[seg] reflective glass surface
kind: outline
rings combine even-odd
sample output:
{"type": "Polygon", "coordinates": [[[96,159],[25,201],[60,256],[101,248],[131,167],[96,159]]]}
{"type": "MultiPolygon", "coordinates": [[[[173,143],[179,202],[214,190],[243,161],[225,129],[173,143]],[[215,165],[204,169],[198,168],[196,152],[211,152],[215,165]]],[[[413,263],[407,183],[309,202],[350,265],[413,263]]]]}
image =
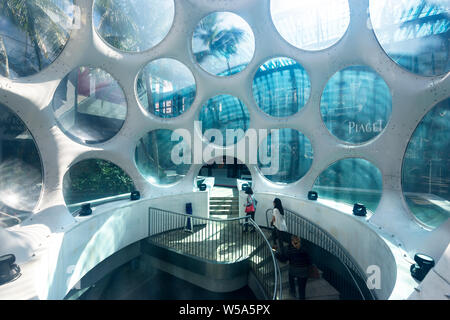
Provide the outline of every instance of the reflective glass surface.
{"type": "Polygon", "coordinates": [[[40,71],[52,63],[62,51],[69,38],[70,29],[74,27],[73,21],[74,17],[74,9],[72,0],[2,0],[0,3],[0,75],[13,79],[33,75],[40,71]]]}
{"type": "Polygon", "coordinates": [[[249,126],[250,116],[247,108],[241,100],[231,95],[218,95],[208,100],[206,104],[202,108],[199,117],[199,119],[202,125],[202,133],[209,141],[215,144],[224,146],[234,144],[242,138],[249,126]]]}
{"type": "Polygon", "coordinates": [[[189,170],[191,158],[190,149],[185,145],[183,139],[175,134],[172,139],[173,131],[166,129],[159,129],[150,132],[140,139],[137,145],[135,153],[135,162],[140,173],[151,183],[157,185],[164,185],[176,183],[183,178],[189,170]],[[186,156],[189,161],[181,162],[186,156]],[[188,155],[183,152],[189,153],[188,155]]]}
{"type": "Polygon", "coordinates": [[[122,89],[114,78],[108,73],[99,68],[79,67],[70,72],[60,83],[55,92],[51,103],[57,123],[64,133],[76,141],[87,144],[98,143],[103,142],[113,137],[121,128],[126,117],[127,109],[125,97],[122,89]]]}
{"type": "Polygon", "coordinates": [[[125,1],[121,0],[94,0],[93,20],[94,26],[99,35],[110,45],[120,50],[138,52],[146,50],[156,45],[163,40],[170,30],[174,16],[174,4],[173,0],[129,0],[125,1]]]}
{"type": "Polygon", "coordinates": [[[324,90],[321,98],[320,109],[324,123],[330,132],[338,138],[344,141],[352,143],[359,143],[367,141],[378,135],[385,127],[391,114],[392,108],[392,99],[389,88],[383,79],[374,71],[371,68],[363,66],[353,66],[344,69],[333,75],[328,82],[324,90]]]}
{"type": "Polygon", "coordinates": [[[109,161],[98,159],[83,160],[71,166],[64,176],[63,181],[63,193],[65,202],[71,211],[77,210],[80,206],[72,206],[81,202],[96,200],[128,193],[135,190],[133,182],[129,176],[121,168],[109,161]]]}
{"type": "Polygon", "coordinates": [[[0,103],[0,227],[8,227],[19,223],[29,216],[30,213],[36,206],[41,194],[43,176],[40,156],[34,140],[31,134],[21,119],[5,106],[0,103]]]}
{"type": "Polygon", "coordinates": [[[382,47],[392,60],[412,72],[426,76],[440,75],[450,71],[450,63],[449,59],[450,51],[450,0],[370,0],[370,17],[374,31],[382,47]]]}
{"type": "Polygon", "coordinates": [[[282,57],[269,60],[259,67],[253,80],[253,95],[259,107],[266,113],[275,117],[284,117],[292,115],[299,111],[307,102],[310,94],[310,83],[308,75],[305,69],[298,63],[294,60],[289,58],[282,57]]]}
{"type": "Polygon", "coordinates": [[[320,50],[329,47],[338,42],[347,30],[350,20],[350,14],[347,0],[317,0],[311,1],[289,0],[270,0],[270,9],[273,23],[280,34],[287,42],[301,49],[308,50],[320,50]]]}
{"type": "Polygon", "coordinates": [[[313,148],[308,138],[300,132],[296,130],[287,128],[271,130],[267,138],[260,144],[258,152],[258,165],[263,175],[268,179],[274,182],[281,183],[292,183],[303,177],[307,172],[311,166],[313,159],[313,148]]]}
{"type": "Polygon", "coordinates": [[[192,40],[192,48],[195,59],[204,70],[215,75],[222,76],[228,76],[240,72],[252,59],[255,47],[255,41],[253,33],[246,21],[236,14],[228,12],[215,12],[203,18],[197,26],[194,32],[192,40]]]}
{"type": "Polygon", "coordinates": [[[381,198],[382,190],[382,175],[379,169],[367,160],[358,158],[347,158],[336,162],[331,165],[319,175],[314,184],[313,190],[317,192],[319,198],[328,199],[348,204],[352,206],[356,203],[360,203],[366,206],[367,210],[375,211],[381,198]]]}
{"type": "Polygon", "coordinates": [[[403,160],[402,175],[402,187],[404,197],[412,213],[423,223],[432,228],[437,227],[446,221],[450,216],[450,97],[442,102],[438,103],[421,121],[412,136],[409,143],[403,160]]]}
{"type": "Polygon", "coordinates": [[[178,116],[187,110],[191,105],[195,98],[196,90],[195,80],[190,70],[183,64],[177,60],[164,58],[150,62],[140,73],[137,80],[137,93],[140,101],[145,110],[153,114],[163,118],[169,118],[178,116]]]}

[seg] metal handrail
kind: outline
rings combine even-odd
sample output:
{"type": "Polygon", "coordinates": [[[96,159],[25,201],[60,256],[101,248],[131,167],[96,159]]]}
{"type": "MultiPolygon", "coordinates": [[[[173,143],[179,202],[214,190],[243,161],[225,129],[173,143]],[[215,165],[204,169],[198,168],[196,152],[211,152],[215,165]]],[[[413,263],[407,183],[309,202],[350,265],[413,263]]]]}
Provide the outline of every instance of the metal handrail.
{"type": "Polygon", "coordinates": [[[245,260],[250,259],[249,265],[256,277],[261,283],[267,298],[272,294],[272,299],[281,299],[282,295],[281,290],[281,273],[275,256],[269,242],[260,228],[250,217],[239,217],[224,219],[207,217],[200,217],[187,214],[174,212],[157,208],[149,207],[149,240],[158,245],[185,255],[189,255],[201,260],[217,263],[233,263],[245,260]],[[218,259],[216,250],[222,246],[229,247],[236,244],[241,253],[236,254],[236,250],[233,250],[231,254],[225,255],[225,259],[218,259]],[[273,268],[263,263],[259,268],[252,258],[262,251],[263,255],[262,261],[271,260],[273,268]],[[244,240],[242,226],[246,223],[254,227],[256,232],[248,235],[247,240],[244,240]],[[186,230],[186,225],[189,220],[193,233],[182,233],[189,235],[185,238],[180,240],[178,231],[186,230]],[[266,275],[272,273],[274,274],[273,293],[271,289],[272,284],[268,281],[266,275]],[[261,272],[261,269],[266,272],[264,277],[261,272]],[[208,238],[199,238],[204,235],[208,238]],[[254,245],[252,249],[249,244],[254,245]],[[215,240],[218,243],[212,244],[215,240]],[[208,232],[213,233],[208,236],[208,232]],[[211,241],[204,241],[207,239],[211,241]],[[198,240],[194,242],[191,240],[198,240]]]}
{"type": "MultiPolygon", "coordinates": [[[[285,216],[290,214],[301,220],[303,222],[312,226],[319,232],[312,237],[309,235],[302,234],[298,229],[291,233],[308,240],[331,253],[339,259],[351,277],[362,298],[365,300],[365,297],[351,270],[357,273],[362,280],[367,281],[366,276],[361,270],[358,264],[346,249],[329,233],[320,226],[297,213],[288,209],[284,208],[285,216]],[[323,246],[324,243],[329,243],[327,247],[323,246]]],[[[269,226],[268,219],[268,213],[274,210],[270,208],[266,210],[266,220],[267,226],[269,226]]],[[[372,290],[368,289],[372,299],[375,300],[376,298],[372,290]]],[[[291,223],[285,218],[288,229],[293,228],[291,223]]],[[[308,233],[314,233],[310,229],[308,233]]]]}

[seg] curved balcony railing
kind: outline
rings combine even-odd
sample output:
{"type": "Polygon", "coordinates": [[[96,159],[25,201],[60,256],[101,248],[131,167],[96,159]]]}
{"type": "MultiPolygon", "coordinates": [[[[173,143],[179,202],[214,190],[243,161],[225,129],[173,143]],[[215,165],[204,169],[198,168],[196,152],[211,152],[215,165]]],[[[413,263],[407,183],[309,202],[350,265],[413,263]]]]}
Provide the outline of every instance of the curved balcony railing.
{"type": "MultiPolygon", "coordinates": [[[[365,284],[368,279],[357,263],[347,250],[330,234],[325,230],[316,224],[308,220],[297,213],[284,208],[284,215],[289,233],[306,240],[327,251],[334,256],[341,262],[345,269],[348,277],[351,281],[363,300],[376,300],[375,294],[365,284]],[[355,274],[359,278],[359,282],[355,277],[355,274]]],[[[271,213],[273,209],[268,209],[266,212],[266,221],[268,227],[269,225],[269,213],[271,213]]]]}
{"type": "Polygon", "coordinates": [[[267,299],[282,299],[282,291],[280,270],[272,249],[263,232],[253,220],[244,217],[225,219],[196,217],[192,215],[177,213],[150,207],[149,212],[149,241],[156,245],[175,251],[179,253],[218,264],[233,263],[248,259],[250,269],[262,287],[267,299]],[[253,227],[256,232],[242,232],[246,222],[249,228],[253,227]]]}

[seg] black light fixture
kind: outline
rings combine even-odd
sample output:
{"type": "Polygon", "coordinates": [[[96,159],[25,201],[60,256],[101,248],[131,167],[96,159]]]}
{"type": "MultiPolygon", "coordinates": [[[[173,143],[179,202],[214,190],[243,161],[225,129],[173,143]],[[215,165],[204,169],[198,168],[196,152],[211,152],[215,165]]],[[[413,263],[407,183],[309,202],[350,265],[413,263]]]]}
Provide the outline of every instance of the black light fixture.
{"type": "Polygon", "coordinates": [[[200,192],[201,191],[205,191],[207,187],[206,184],[202,183],[206,180],[204,179],[200,179],[198,180],[197,181],[197,186],[200,192]]]}
{"type": "Polygon", "coordinates": [[[86,203],[88,204],[83,204],[81,207],[81,208],[79,212],[79,216],[88,216],[92,214],[92,211],[90,203],[86,203]]]}
{"type": "Polygon", "coordinates": [[[130,195],[130,200],[132,201],[139,200],[140,198],[140,192],[136,190],[134,191],[132,191],[130,195]]]}
{"type": "Polygon", "coordinates": [[[248,183],[244,183],[243,185],[242,183],[242,191],[245,191],[243,192],[248,191],[246,190],[250,187],[248,183]]]}
{"type": "Polygon", "coordinates": [[[366,216],[367,212],[366,208],[363,204],[357,203],[355,203],[353,209],[353,214],[357,216],[366,216]]]}
{"type": "Polygon", "coordinates": [[[0,257],[0,285],[2,285],[11,281],[15,280],[21,275],[20,271],[20,267],[16,264],[14,263],[15,261],[15,256],[12,254],[8,254],[0,257]]]}
{"type": "Polygon", "coordinates": [[[431,268],[433,268],[435,264],[434,259],[431,257],[421,253],[417,253],[414,257],[416,264],[411,265],[410,270],[412,277],[418,280],[418,281],[422,281],[431,268]]]}
{"type": "Polygon", "coordinates": [[[314,201],[318,199],[318,193],[315,191],[309,191],[308,194],[308,199],[310,200],[314,200],[314,201]]]}

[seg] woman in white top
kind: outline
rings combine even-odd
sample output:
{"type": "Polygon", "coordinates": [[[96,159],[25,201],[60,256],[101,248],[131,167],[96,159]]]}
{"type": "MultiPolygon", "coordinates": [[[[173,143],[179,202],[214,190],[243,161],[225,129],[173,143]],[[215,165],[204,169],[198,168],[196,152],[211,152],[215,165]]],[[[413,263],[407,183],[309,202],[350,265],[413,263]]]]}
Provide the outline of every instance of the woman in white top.
{"type": "Polygon", "coordinates": [[[274,227],[272,234],[273,239],[274,243],[274,247],[276,247],[278,241],[278,245],[282,253],[283,246],[283,242],[282,237],[284,232],[287,232],[287,227],[286,222],[284,216],[284,210],[280,199],[279,198],[275,198],[273,204],[274,206],[272,219],[271,223],[274,227]]]}

